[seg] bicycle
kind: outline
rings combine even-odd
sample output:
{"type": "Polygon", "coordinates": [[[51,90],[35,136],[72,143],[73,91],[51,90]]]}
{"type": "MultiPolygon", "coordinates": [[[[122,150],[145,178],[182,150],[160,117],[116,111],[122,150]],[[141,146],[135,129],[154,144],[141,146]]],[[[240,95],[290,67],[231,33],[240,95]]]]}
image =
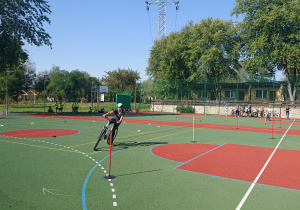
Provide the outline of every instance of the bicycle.
{"type": "Polygon", "coordinates": [[[232,108],[230,116],[231,115],[232,116],[236,116],[236,111],[237,110],[233,109],[232,108]]]}
{"type": "Polygon", "coordinates": [[[252,112],[251,115],[253,117],[258,117],[259,113],[259,110],[257,108],[256,111],[252,112]]]}
{"type": "MultiPolygon", "coordinates": [[[[110,119],[106,117],[104,118],[108,120],[108,122],[107,123],[102,130],[99,135],[97,139],[97,141],[94,147],[94,150],[98,150],[96,149],[98,145],[101,140],[105,140],[105,139],[107,140],[107,144],[111,145],[110,144],[110,135],[112,131],[114,125],[113,123],[111,127],[109,123],[110,119]]],[[[112,138],[112,144],[114,140],[117,135],[118,131],[118,127],[115,131],[115,133],[113,137],[112,138]]]]}

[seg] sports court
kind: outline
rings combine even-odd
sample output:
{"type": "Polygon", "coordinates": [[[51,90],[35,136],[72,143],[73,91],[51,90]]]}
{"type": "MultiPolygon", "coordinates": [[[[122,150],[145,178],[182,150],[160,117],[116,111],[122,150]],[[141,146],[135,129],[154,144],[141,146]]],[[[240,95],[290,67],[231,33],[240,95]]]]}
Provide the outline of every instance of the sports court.
{"type": "Polygon", "coordinates": [[[0,209],[234,209],[238,207],[242,209],[299,209],[300,183],[300,119],[290,121],[275,119],[272,131],[272,124],[259,118],[239,118],[238,125],[235,117],[182,114],[141,113],[132,115],[126,115],[112,147],[111,164],[111,173],[116,179],[104,179],[109,169],[109,145],[104,141],[99,143],[96,151],[93,150],[98,135],[107,121],[99,115],[90,116],[56,115],[24,115],[0,116],[0,144],[1,160],[0,180],[1,186],[0,209]]]}

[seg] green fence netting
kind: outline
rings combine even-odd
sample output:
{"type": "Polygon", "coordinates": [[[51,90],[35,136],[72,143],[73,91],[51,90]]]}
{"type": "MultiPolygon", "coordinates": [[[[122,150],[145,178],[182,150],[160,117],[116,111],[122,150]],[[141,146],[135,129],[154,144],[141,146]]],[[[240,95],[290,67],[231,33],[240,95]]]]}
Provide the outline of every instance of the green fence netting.
{"type": "Polygon", "coordinates": [[[253,110],[263,107],[268,107],[281,108],[289,104],[296,107],[300,105],[300,77],[297,75],[293,75],[277,81],[274,76],[234,77],[230,76],[222,78],[205,78],[190,80],[153,80],[140,84],[140,90],[139,103],[144,103],[151,104],[151,111],[172,112],[176,113],[185,112],[207,114],[213,114],[228,115],[236,105],[248,107],[251,106],[253,110]]]}

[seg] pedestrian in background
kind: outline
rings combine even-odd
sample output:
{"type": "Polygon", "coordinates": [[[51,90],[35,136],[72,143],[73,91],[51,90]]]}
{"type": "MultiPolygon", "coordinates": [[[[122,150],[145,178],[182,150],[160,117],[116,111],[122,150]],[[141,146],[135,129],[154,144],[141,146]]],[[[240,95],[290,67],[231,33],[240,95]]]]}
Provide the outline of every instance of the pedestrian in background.
{"type": "Polygon", "coordinates": [[[289,115],[290,111],[290,109],[289,105],[287,105],[286,110],[286,116],[288,121],[290,121],[289,115]]]}
{"type": "Polygon", "coordinates": [[[261,105],[261,117],[263,117],[264,111],[264,107],[265,106],[261,105]]]}
{"type": "Polygon", "coordinates": [[[236,106],[236,116],[240,116],[239,115],[240,108],[238,104],[236,106]]]}

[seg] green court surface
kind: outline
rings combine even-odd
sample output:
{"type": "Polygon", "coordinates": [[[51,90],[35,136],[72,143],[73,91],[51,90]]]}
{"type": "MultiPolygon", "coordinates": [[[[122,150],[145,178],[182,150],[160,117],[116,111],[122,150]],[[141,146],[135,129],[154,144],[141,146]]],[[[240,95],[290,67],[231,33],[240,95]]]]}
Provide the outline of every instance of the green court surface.
{"type": "Polygon", "coordinates": [[[84,119],[79,116],[65,116],[58,118],[54,115],[45,117],[28,115],[0,116],[0,150],[1,156],[0,185],[0,209],[236,209],[240,203],[271,154],[263,151],[273,151],[280,141],[278,148],[262,173],[261,177],[266,181],[274,184],[263,184],[258,180],[242,205],[242,209],[300,209],[300,191],[299,160],[291,161],[285,157],[291,152],[300,153],[300,126],[299,121],[289,122],[282,120],[282,125],[277,118],[273,128],[284,130],[283,134],[274,133],[272,140],[272,124],[259,118],[238,118],[238,129],[227,129],[221,126],[237,126],[236,118],[215,116],[150,114],[126,115],[124,122],[120,125],[118,135],[112,147],[111,166],[111,173],[116,179],[108,179],[102,178],[109,173],[109,145],[104,141],[99,143],[97,152],[93,150],[98,135],[106,122],[101,116],[93,116],[84,119]],[[179,166],[193,161],[205,157],[208,165],[192,165],[196,170],[200,168],[209,169],[214,167],[219,169],[212,169],[216,174],[210,174],[197,171],[182,170],[179,166]],[[30,130],[34,129],[54,129],[44,138],[42,132],[40,137],[21,136],[25,131],[16,132],[16,136],[2,136],[6,131],[30,130]],[[255,174],[253,181],[241,180],[226,176],[218,175],[232,172],[233,176],[247,177],[248,171],[255,174]],[[76,134],[61,136],[56,135],[57,129],[67,129],[80,131],[76,134]],[[201,146],[212,145],[213,149],[197,153],[196,145],[201,146]],[[229,154],[224,150],[231,144],[240,148],[229,154]],[[283,174],[281,178],[276,180],[272,177],[267,177],[268,172],[283,174]],[[248,154],[244,148],[259,148],[261,152],[248,154]],[[249,159],[264,156],[259,165],[255,165],[255,159],[249,159]],[[244,160],[246,161],[236,169],[235,161],[244,160]],[[189,157],[186,161],[179,161],[174,158],[189,157]],[[193,143],[193,116],[195,120],[194,141],[193,143]],[[242,127],[251,127],[252,131],[244,131],[242,127]],[[177,146],[175,150],[169,151],[170,145],[177,146]],[[287,169],[282,170],[277,164],[285,165],[287,169]],[[264,129],[257,133],[253,128],[264,129]],[[281,150],[286,156],[279,156],[281,150]],[[220,130],[212,126],[219,125],[220,130]],[[164,121],[177,124],[170,125],[164,121]],[[260,168],[254,172],[252,168],[260,168]],[[295,132],[290,136],[289,131],[295,132]],[[290,129],[285,136],[284,132],[290,129]],[[228,158],[233,161],[224,161],[228,158]]]}

